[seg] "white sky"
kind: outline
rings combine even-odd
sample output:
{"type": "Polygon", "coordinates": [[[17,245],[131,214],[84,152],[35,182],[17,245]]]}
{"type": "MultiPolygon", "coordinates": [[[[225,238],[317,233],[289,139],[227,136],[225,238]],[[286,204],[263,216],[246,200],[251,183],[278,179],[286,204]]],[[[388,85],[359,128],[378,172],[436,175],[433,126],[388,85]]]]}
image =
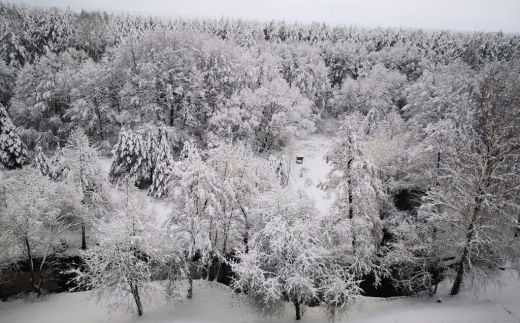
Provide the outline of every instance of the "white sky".
{"type": "Polygon", "coordinates": [[[498,31],[520,33],[520,0],[353,0],[192,0],[7,0],[7,2],[19,3],[23,2],[31,6],[37,6],[65,8],[69,7],[73,10],[98,9],[114,12],[122,12],[169,16],[194,17],[238,17],[259,20],[284,20],[288,22],[325,22],[332,24],[391,27],[434,29],[445,29],[469,31],[498,31]]]}

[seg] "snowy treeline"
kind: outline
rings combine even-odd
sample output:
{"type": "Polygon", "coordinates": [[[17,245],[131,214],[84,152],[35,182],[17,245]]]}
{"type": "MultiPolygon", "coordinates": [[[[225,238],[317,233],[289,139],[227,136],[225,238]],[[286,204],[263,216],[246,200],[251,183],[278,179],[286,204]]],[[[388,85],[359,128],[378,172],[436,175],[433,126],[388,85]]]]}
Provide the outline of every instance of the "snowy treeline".
{"type": "Polygon", "coordinates": [[[238,20],[165,20],[101,13],[38,9],[0,3],[0,162],[6,170],[6,178],[0,181],[0,270],[11,270],[28,261],[32,289],[40,295],[45,287],[46,272],[68,247],[80,253],[83,263],[68,271],[78,289],[89,288],[102,304],[142,314],[148,304],[181,296],[193,297],[193,279],[197,272],[207,279],[228,283],[251,302],[252,309],[261,315],[280,315],[286,301],[292,302],[299,319],[307,306],[320,305],[328,319],[339,317],[361,298],[361,282],[370,275],[377,285],[386,277],[401,294],[435,293],[438,282],[451,278],[453,296],[463,288],[491,283],[502,268],[520,269],[520,37],[498,33],[463,33],[334,27],[318,24],[261,23],[238,20]],[[332,170],[317,186],[332,199],[330,210],[320,210],[309,196],[289,183],[294,160],[283,157],[297,140],[314,134],[335,135],[325,157],[332,170]],[[150,210],[144,194],[162,200],[172,211],[160,216],[150,210]],[[64,246],[62,236],[70,233],[79,236],[77,246],[64,246]],[[102,154],[111,156],[109,175],[103,172],[102,154]]]}

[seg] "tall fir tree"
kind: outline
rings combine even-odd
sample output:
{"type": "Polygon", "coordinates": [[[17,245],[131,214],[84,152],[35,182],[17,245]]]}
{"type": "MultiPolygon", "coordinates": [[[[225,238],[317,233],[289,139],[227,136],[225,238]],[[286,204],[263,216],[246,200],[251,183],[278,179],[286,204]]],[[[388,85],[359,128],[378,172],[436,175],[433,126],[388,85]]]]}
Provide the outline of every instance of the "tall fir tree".
{"type": "Polygon", "coordinates": [[[122,128],[120,132],[118,141],[113,151],[114,156],[109,175],[110,182],[114,184],[119,184],[124,178],[133,178],[136,185],[140,185],[143,181],[148,180],[150,176],[149,172],[151,167],[150,156],[146,142],[142,138],[142,136],[124,128],[122,128]]]}
{"type": "Polygon", "coordinates": [[[163,197],[168,194],[166,189],[167,179],[170,174],[171,174],[174,163],[169,144],[167,137],[164,133],[160,132],[160,142],[156,147],[155,151],[149,154],[155,159],[155,165],[154,170],[152,176],[152,184],[149,189],[149,193],[148,194],[159,198],[163,197]]]}
{"type": "Polygon", "coordinates": [[[4,165],[8,169],[21,168],[27,159],[27,150],[25,144],[21,140],[16,131],[16,129],[5,108],[0,103],[0,163],[4,165]]]}

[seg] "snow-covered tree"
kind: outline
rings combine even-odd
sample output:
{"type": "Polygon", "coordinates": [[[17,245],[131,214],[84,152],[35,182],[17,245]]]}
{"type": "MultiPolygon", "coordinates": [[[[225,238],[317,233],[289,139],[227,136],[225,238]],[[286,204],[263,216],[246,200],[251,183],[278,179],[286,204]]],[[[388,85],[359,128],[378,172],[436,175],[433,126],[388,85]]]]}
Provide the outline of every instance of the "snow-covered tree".
{"type": "Polygon", "coordinates": [[[131,179],[122,180],[122,195],[114,213],[107,222],[99,222],[95,228],[99,236],[99,240],[97,245],[82,253],[84,268],[70,271],[77,275],[72,279],[78,284],[79,288],[91,289],[93,297],[99,302],[106,305],[110,309],[117,309],[136,313],[142,316],[145,305],[185,295],[188,270],[182,250],[170,240],[165,226],[157,221],[155,214],[151,213],[144,197],[135,187],[131,179]]]}
{"type": "Polygon", "coordinates": [[[7,65],[4,60],[0,60],[0,104],[7,105],[9,101],[13,95],[14,85],[15,87],[16,74],[16,70],[14,66],[7,65]]]}
{"type": "Polygon", "coordinates": [[[389,272],[389,276],[397,290],[410,295],[417,294],[428,290],[430,295],[434,295],[437,291],[438,283],[445,278],[445,272],[447,268],[443,261],[438,243],[434,239],[436,235],[435,228],[423,220],[404,212],[398,215],[388,219],[386,224],[387,230],[390,230],[392,237],[383,249],[384,256],[382,260],[383,264],[389,272]]]}
{"type": "Polygon", "coordinates": [[[72,88],[70,92],[71,101],[70,106],[65,115],[71,122],[71,127],[81,127],[86,130],[89,134],[94,135],[101,140],[105,140],[106,136],[112,132],[110,123],[114,121],[114,115],[116,111],[111,105],[113,103],[109,95],[110,89],[108,68],[102,64],[97,64],[90,60],[88,60],[82,64],[80,68],[70,81],[72,84],[72,88]]]}
{"type": "Polygon", "coordinates": [[[380,217],[381,203],[386,197],[374,165],[370,159],[366,156],[363,137],[359,127],[359,116],[353,115],[345,120],[339,130],[331,148],[326,157],[327,162],[331,164],[332,168],[328,174],[326,182],[321,184],[322,188],[334,194],[334,201],[326,225],[330,226],[331,238],[336,241],[333,247],[338,257],[356,273],[361,275],[374,271],[376,266],[375,261],[382,233],[382,226],[380,217]]]}
{"type": "Polygon", "coordinates": [[[283,78],[293,87],[297,87],[300,91],[302,95],[313,102],[313,112],[318,113],[324,109],[327,101],[330,88],[329,77],[328,79],[329,70],[326,66],[324,61],[320,55],[320,50],[317,48],[304,43],[298,43],[294,44],[282,44],[277,46],[274,50],[282,59],[280,69],[283,78]]]}
{"type": "Polygon", "coordinates": [[[183,163],[188,164],[192,161],[201,159],[200,153],[199,150],[194,142],[190,141],[185,141],[182,149],[180,153],[180,159],[183,163]]]}
{"type": "Polygon", "coordinates": [[[380,116],[383,116],[394,108],[401,108],[399,100],[402,98],[403,87],[406,77],[398,72],[390,70],[381,65],[376,65],[369,71],[367,75],[356,80],[348,78],[342,84],[341,89],[337,90],[331,103],[331,109],[336,114],[359,112],[365,114],[372,109],[378,110],[380,116]]]}
{"type": "Polygon", "coordinates": [[[143,180],[147,180],[150,176],[149,173],[151,166],[149,152],[146,142],[142,138],[142,136],[124,128],[122,128],[120,132],[118,141],[113,151],[114,157],[109,174],[111,183],[119,183],[126,178],[133,178],[138,186],[143,180]]]}
{"type": "Polygon", "coordinates": [[[68,229],[80,224],[75,217],[76,213],[81,211],[80,200],[73,187],[65,183],[53,181],[42,175],[38,170],[27,168],[13,174],[7,179],[0,182],[0,206],[1,222],[0,246],[5,263],[16,264],[22,261],[28,261],[31,289],[39,295],[45,286],[46,273],[52,266],[50,258],[60,251],[59,237],[68,229]]]}
{"type": "Polygon", "coordinates": [[[404,156],[409,160],[401,168],[404,174],[404,178],[400,178],[403,184],[427,189],[431,186],[436,185],[439,172],[440,164],[449,154],[454,154],[453,143],[456,138],[453,129],[457,124],[457,110],[471,109],[468,105],[470,94],[473,88],[474,74],[466,64],[456,61],[447,66],[440,66],[424,72],[422,77],[406,89],[407,99],[407,104],[402,110],[407,121],[407,130],[410,140],[409,144],[404,146],[405,152],[404,156]]]}
{"type": "MultiPolygon", "coordinates": [[[[189,260],[193,259],[196,254],[200,255],[200,265],[207,265],[215,256],[221,256],[217,244],[219,233],[218,229],[224,218],[226,210],[232,210],[231,206],[234,199],[234,194],[227,183],[221,181],[214,169],[202,161],[199,155],[195,152],[176,165],[168,183],[169,199],[174,206],[171,221],[174,231],[185,237],[183,244],[189,260]]],[[[190,277],[190,292],[189,297],[191,297],[191,288],[192,282],[190,277]]]]}
{"type": "Polygon", "coordinates": [[[64,181],[71,183],[76,189],[84,207],[84,211],[79,215],[82,219],[82,239],[81,248],[86,250],[86,225],[88,225],[95,219],[99,219],[105,215],[110,207],[110,199],[106,187],[106,180],[103,174],[98,152],[97,149],[91,146],[88,138],[81,128],[76,128],[70,135],[66,146],[63,150],[63,162],[67,165],[67,169],[64,175],[64,181]]]}
{"type": "Polygon", "coordinates": [[[267,160],[269,164],[275,171],[277,177],[280,183],[280,185],[285,186],[288,184],[289,176],[289,174],[285,163],[283,158],[279,159],[272,155],[270,155],[267,160]]]}
{"type": "Polygon", "coordinates": [[[463,281],[476,282],[480,286],[493,280],[502,266],[519,270],[520,246],[518,239],[513,238],[516,228],[519,205],[515,196],[519,193],[520,179],[516,166],[520,157],[520,144],[518,134],[520,130],[520,111],[516,108],[520,102],[520,84],[518,78],[519,66],[514,64],[493,64],[483,70],[482,77],[476,84],[467,109],[460,109],[451,115],[455,124],[452,148],[454,153],[446,156],[440,163],[441,172],[438,178],[438,184],[428,192],[419,211],[419,216],[429,223],[436,231],[435,240],[444,256],[455,258],[454,270],[449,272],[454,280],[450,295],[459,294],[463,281]]]}
{"type": "Polygon", "coordinates": [[[63,148],[58,144],[57,148],[56,148],[54,156],[51,158],[50,163],[50,169],[48,175],[51,179],[56,180],[62,180],[64,175],[64,174],[68,168],[66,164],[64,159],[63,148]]]}
{"type": "Polygon", "coordinates": [[[37,152],[34,158],[31,166],[36,169],[40,171],[41,174],[45,176],[49,174],[50,170],[49,162],[47,156],[43,152],[41,146],[38,146],[36,150],[37,152]]]}
{"type": "Polygon", "coordinates": [[[167,180],[172,171],[172,169],[174,162],[170,147],[170,144],[166,135],[166,133],[160,133],[160,137],[159,142],[153,151],[150,148],[150,157],[153,158],[153,165],[155,165],[152,176],[152,183],[147,194],[160,198],[167,195],[167,191],[166,188],[167,184],[167,180]]]}
{"type": "Polygon", "coordinates": [[[15,94],[11,101],[10,113],[15,121],[25,131],[35,130],[42,133],[42,137],[47,144],[43,146],[53,146],[57,142],[66,138],[71,128],[65,115],[70,107],[71,99],[72,84],[81,63],[86,58],[85,53],[70,49],[57,55],[49,51],[33,64],[27,64],[21,69],[16,83],[15,94]]]}
{"type": "Polygon", "coordinates": [[[372,160],[380,173],[380,178],[386,187],[391,190],[396,189],[397,185],[402,185],[401,179],[405,176],[403,170],[403,166],[406,162],[406,158],[411,153],[406,150],[410,146],[410,142],[417,143],[411,140],[411,135],[404,121],[397,111],[392,111],[376,123],[371,125],[368,121],[369,116],[368,114],[363,125],[365,134],[369,125],[372,129],[366,140],[366,153],[372,160]]]}
{"type": "Polygon", "coordinates": [[[248,150],[243,147],[226,144],[222,144],[210,151],[207,162],[215,171],[218,177],[229,190],[234,193],[233,200],[228,201],[228,208],[219,228],[221,238],[218,242],[218,246],[223,255],[243,246],[247,249],[250,236],[254,226],[254,220],[250,214],[253,208],[253,205],[260,194],[271,190],[279,186],[276,176],[273,170],[263,158],[255,157],[248,150]]]}
{"type": "Polygon", "coordinates": [[[11,120],[5,108],[0,103],[0,163],[9,169],[21,168],[27,159],[27,152],[25,144],[21,140],[16,131],[16,129],[11,120]]]}
{"type": "Polygon", "coordinates": [[[288,83],[282,79],[276,79],[263,85],[255,90],[245,89],[231,99],[229,107],[223,107],[211,118],[210,123],[227,134],[228,129],[231,129],[233,138],[250,143],[261,152],[280,147],[293,137],[300,137],[314,131],[314,123],[311,117],[311,101],[303,97],[296,87],[290,87],[288,83]]]}
{"type": "Polygon", "coordinates": [[[258,314],[266,316],[281,315],[285,309],[285,301],[290,301],[295,305],[296,320],[300,320],[303,314],[303,307],[313,302],[320,303],[329,318],[333,319],[343,314],[359,297],[360,289],[355,277],[334,261],[323,232],[319,217],[312,201],[306,196],[301,196],[286,189],[270,192],[263,196],[260,208],[256,210],[261,222],[259,231],[253,235],[249,244],[249,250],[241,249],[237,254],[238,261],[232,265],[236,276],[233,283],[233,289],[245,292],[253,308],[258,314]]]}

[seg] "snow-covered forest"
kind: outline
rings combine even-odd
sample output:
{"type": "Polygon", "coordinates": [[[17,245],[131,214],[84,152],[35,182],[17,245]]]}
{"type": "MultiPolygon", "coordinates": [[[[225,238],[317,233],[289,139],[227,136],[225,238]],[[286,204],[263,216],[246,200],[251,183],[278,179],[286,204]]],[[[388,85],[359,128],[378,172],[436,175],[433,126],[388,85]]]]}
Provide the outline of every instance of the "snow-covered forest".
{"type": "MultiPolygon", "coordinates": [[[[405,302],[419,299],[433,304],[442,295],[450,295],[451,313],[457,313],[460,297],[487,292],[501,284],[519,287],[520,261],[520,34],[392,29],[221,19],[158,18],[101,12],[36,8],[0,2],[0,298],[0,319],[13,308],[24,311],[19,299],[60,307],[58,292],[74,292],[60,302],[94,302],[108,311],[146,317],[149,309],[164,322],[191,322],[188,311],[196,312],[214,304],[215,297],[231,301],[229,321],[278,320],[340,320],[360,310],[368,298],[368,308],[384,310],[372,297],[398,297],[401,312],[406,310],[405,302]]],[[[509,302],[501,303],[501,316],[483,318],[517,322],[520,312],[506,304],[520,302],[520,289],[510,288],[509,302]]]]}

